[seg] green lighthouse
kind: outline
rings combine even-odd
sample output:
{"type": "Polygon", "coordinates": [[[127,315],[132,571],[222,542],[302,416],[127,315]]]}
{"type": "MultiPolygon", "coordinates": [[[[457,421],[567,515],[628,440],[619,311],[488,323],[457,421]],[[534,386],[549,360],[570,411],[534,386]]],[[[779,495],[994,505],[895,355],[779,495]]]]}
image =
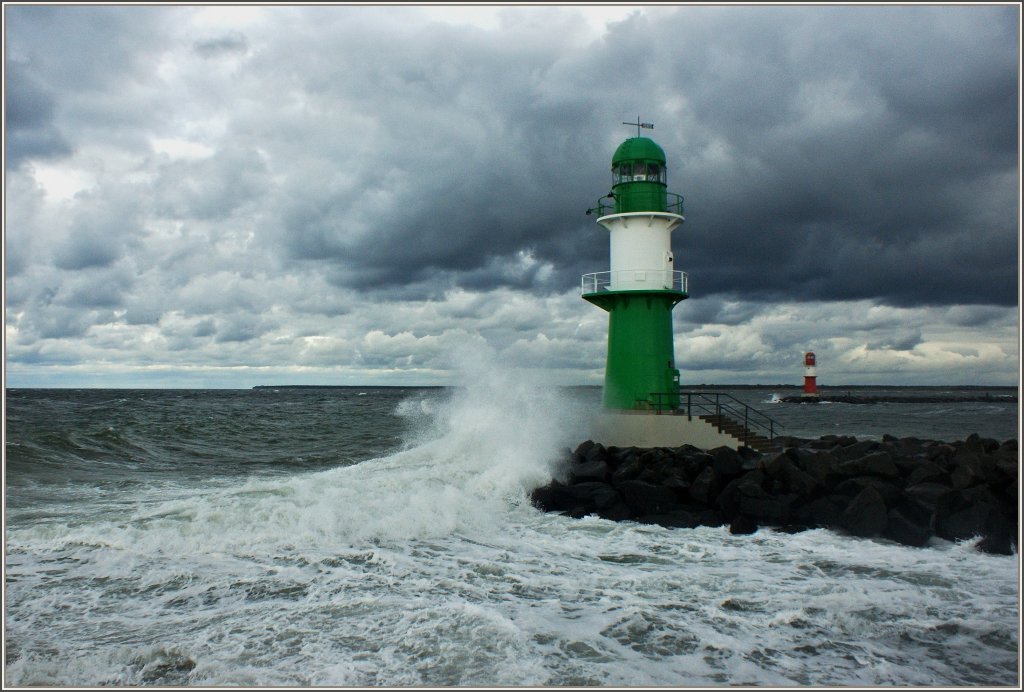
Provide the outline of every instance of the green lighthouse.
{"type": "MultiPolygon", "coordinates": [[[[686,273],[675,271],[670,232],[684,222],[682,197],[667,191],[666,158],[663,149],[650,138],[638,136],[625,140],[616,150],[612,158],[612,192],[586,213],[598,213],[597,222],[610,233],[610,270],[582,276],[582,298],[609,312],[608,348],[603,397],[604,408],[614,410],[671,410],[679,407],[679,373],[675,365],[673,342],[672,311],[676,304],[688,297],[686,273]]],[[[637,121],[638,135],[640,127],[654,127],[637,121]]]]}

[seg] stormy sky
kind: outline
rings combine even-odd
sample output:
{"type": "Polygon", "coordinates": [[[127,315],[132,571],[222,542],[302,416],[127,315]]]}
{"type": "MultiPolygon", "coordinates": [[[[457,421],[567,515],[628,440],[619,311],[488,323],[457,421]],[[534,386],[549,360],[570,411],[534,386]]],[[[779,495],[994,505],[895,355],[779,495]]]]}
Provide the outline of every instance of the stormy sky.
{"type": "Polygon", "coordinates": [[[580,274],[608,269],[608,235],[584,211],[610,190],[610,157],[639,115],[668,156],[669,189],[686,197],[686,223],[672,234],[677,268],[689,274],[690,298],[675,309],[676,357],[685,383],[800,383],[802,351],[816,350],[822,384],[1015,384],[1019,378],[1019,6],[605,6],[601,7],[111,6],[5,5],[5,373],[8,386],[249,387],[258,384],[447,384],[467,344],[489,352],[496,367],[541,369],[557,384],[599,384],[603,377],[607,315],[579,298],[580,274]]]}

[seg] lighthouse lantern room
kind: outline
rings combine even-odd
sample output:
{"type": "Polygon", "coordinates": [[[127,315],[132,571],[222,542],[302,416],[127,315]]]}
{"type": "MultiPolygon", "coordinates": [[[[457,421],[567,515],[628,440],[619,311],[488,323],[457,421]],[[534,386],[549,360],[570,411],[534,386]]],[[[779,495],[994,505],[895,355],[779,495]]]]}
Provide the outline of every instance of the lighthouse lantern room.
{"type": "Polygon", "coordinates": [[[637,120],[638,136],[627,139],[617,148],[612,158],[612,190],[587,214],[598,213],[597,223],[609,232],[610,271],[585,274],[582,278],[582,298],[609,312],[608,348],[603,396],[604,408],[618,410],[668,410],[678,408],[680,376],[675,364],[673,344],[672,309],[688,296],[686,274],[675,269],[670,233],[684,222],[682,196],[667,191],[666,157],[661,147],[649,138],[639,136],[639,128],[654,128],[637,120]]]}

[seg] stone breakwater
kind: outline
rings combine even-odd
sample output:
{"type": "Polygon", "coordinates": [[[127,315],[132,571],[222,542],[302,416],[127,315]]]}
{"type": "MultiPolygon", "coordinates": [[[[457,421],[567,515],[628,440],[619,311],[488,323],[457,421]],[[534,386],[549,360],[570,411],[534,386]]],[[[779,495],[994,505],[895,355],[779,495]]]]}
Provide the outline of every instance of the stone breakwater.
{"type": "Polygon", "coordinates": [[[920,404],[981,402],[990,403],[1017,403],[1017,395],[1001,395],[994,397],[988,394],[980,395],[950,396],[901,396],[897,395],[863,396],[822,394],[817,397],[807,397],[798,395],[782,397],[779,401],[783,403],[837,403],[860,404],[889,403],[922,403],[920,404]]]}
{"type": "Polygon", "coordinates": [[[616,522],[625,520],[681,528],[728,525],[733,534],[750,534],[763,525],[790,532],[823,527],[859,537],[881,537],[908,546],[923,546],[934,536],[952,541],[981,537],[976,548],[989,553],[1014,554],[1018,540],[1018,490],[1019,460],[1017,440],[1000,442],[975,435],[953,443],[887,436],[880,441],[859,441],[852,437],[828,435],[813,441],[789,437],[775,438],[783,451],[760,454],[744,446],[737,450],[721,447],[705,451],[689,445],[672,448],[607,447],[589,440],[573,451],[566,449],[565,482],[556,479],[532,492],[532,503],[540,509],[578,518],[593,514],[616,522]]]}

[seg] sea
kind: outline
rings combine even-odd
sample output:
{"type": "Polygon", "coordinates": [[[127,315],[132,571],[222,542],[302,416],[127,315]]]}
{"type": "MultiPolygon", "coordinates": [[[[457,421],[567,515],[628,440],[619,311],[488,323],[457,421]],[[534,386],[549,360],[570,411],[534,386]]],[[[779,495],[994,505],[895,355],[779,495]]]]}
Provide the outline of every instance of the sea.
{"type": "MultiPolygon", "coordinates": [[[[979,553],[972,542],[933,540],[922,549],[816,529],[791,535],[766,528],[738,537],[723,528],[680,529],[541,513],[528,502],[531,490],[565,473],[566,449],[585,441],[601,389],[555,387],[530,375],[509,372],[442,388],[262,388],[231,390],[7,389],[5,399],[4,686],[559,687],[1018,686],[1021,681],[1020,558],[979,553]]],[[[799,390],[776,387],[718,388],[771,416],[782,434],[813,438],[829,434],[879,440],[885,434],[954,441],[975,433],[1001,442],[1019,436],[1017,390],[992,388],[990,400],[953,403],[791,404],[780,399],[799,390]]],[[[852,393],[954,396],[979,389],[860,389],[852,393]]]]}

